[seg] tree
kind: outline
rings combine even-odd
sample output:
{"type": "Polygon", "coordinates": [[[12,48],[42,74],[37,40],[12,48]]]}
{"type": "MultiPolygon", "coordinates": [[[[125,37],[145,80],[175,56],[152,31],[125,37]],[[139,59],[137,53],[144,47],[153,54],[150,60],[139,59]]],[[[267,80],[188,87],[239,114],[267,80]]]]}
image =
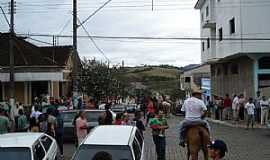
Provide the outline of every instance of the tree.
{"type": "Polygon", "coordinates": [[[113,96],[118,96],[120,93],[120,88],[121,84],[118,80],[114,78],[115,72],[117,72],[117,68],[109,68],[109,66],[105,63],[99,62],[101,61],[96,61],[95,59],[91,60],[84,58],[82,61],[82,69],[80,81],[80,86],[82,91],[89,96],[93,97],[95,100],[99,101],[105,98],[113,96]]]}

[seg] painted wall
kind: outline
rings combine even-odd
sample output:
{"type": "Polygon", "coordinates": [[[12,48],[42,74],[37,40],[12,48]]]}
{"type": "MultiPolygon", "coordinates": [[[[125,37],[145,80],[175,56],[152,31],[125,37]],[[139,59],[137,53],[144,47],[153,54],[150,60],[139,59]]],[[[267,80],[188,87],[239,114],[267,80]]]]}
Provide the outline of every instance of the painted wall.
{"type": "Polygon", "coordinates": [[[232,74],[231,69],[232,62],[226,62],[218,64],[215,64],[211,65],[211,72],[216,74],[211,74],[211,82],[212,94],[215,95],[224,97],[227,93],[231,95],[232,97],[232,94],[240,94],[242,93],[246,95],[246,97],[254,97],[255,95],[254,84],[253,73],[254,75],[253,68],[253,60],[247,57],[240,57],[242,58],[235,59],[233,63],[238,64],[239,69],[239,73],[237,74],[232,74]],[[226,76],[224,70],[224,65],[228,65],[228,73],[226,76]],[[220,69],[220,73],[221,74],[217,75],[217,70],[220,69]]]}
{"type": "Polygon", "coordinates": [[[212,42],[209,50],[202,52],[201,53],[202,62],[206,62],[214,58],[222,58],[239,53],[270,53],[270,41],[252,40],[241,40],[243,38],[270,38],[270,23],[269,19],[270,11],[270,7],[269,3],[264,0],[249,1],[243,0],[221,0],[219,3],[215,0],[206,0],[200,12],[205,15],[205,8],[210,5],[210,15],[211,15],[208,19],[216,22],[216,27],[215,32],[210,30],[209,28],[205,29],[201,26],[201,37],[210,37],[215,35],[215,38],[219,39],[219,33],[218,31],[221,27],[223,30],[223,38],[228,39],[240,39],[240,40],[224,40],[222,41],[216,40],[216,45],[212,42]],[[236,33],[230,34],[230,27],[229,22],[232,18],[235,18],[236,33]]]}

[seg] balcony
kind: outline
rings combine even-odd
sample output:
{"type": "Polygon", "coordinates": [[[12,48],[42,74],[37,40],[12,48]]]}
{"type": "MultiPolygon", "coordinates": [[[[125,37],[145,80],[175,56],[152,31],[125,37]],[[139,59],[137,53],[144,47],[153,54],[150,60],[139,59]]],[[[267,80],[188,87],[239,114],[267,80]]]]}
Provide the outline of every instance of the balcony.
{"type": "Polygon", "coordinates": [[[216,22],[208,20],[207,20],[203,22],[202,27],[205,28],[216,29],[216,22]]]}

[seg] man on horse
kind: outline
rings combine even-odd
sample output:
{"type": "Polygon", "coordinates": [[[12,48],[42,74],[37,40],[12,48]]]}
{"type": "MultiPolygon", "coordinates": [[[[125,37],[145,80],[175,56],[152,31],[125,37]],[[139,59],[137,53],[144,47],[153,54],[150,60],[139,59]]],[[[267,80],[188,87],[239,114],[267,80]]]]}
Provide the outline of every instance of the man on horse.
{"type": "Polygon", "coordinates": [[[194,126],[200,125],[205,127],[209,130],[208,131],[210,135],[210,128],[209,123],[205,120],[202,119],[205,117],[207,110],[207,108],[203,101],[201,99],[201,92],[199,91],[194,91],[192,94],[192,96],[186,100],[185,101],[181,109],[181,111],[185,112],[185,119],[181,122],[179,126],[180,137],[180,146],[185,147],[185,134],[188,128],[194,126]]]}

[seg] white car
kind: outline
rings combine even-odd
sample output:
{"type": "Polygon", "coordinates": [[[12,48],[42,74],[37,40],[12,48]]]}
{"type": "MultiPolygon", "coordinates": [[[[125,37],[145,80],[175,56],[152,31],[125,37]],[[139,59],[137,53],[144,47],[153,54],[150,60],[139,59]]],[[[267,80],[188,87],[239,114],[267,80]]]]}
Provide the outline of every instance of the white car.
{"type": "Polygon", "coordinates": [[[58,146],[55,140],[51,137],[43,133],[32,133],[28,132],[30,133],[11,133],[0,135],[0,159],[7,160],[56,160],[58,157],[58,146]]]}
{"type": "Polygon", "coordinates": [[[96,157],[101,157],[113,160],[144,160],[144,140],[137,127],[133,126],[126,126],[110,125],[105,126],[99,126],[93,129],[88,135],[85,139],[80,145],[73,157],[73,160],[84,160],[99,159],[96,157]]]}

